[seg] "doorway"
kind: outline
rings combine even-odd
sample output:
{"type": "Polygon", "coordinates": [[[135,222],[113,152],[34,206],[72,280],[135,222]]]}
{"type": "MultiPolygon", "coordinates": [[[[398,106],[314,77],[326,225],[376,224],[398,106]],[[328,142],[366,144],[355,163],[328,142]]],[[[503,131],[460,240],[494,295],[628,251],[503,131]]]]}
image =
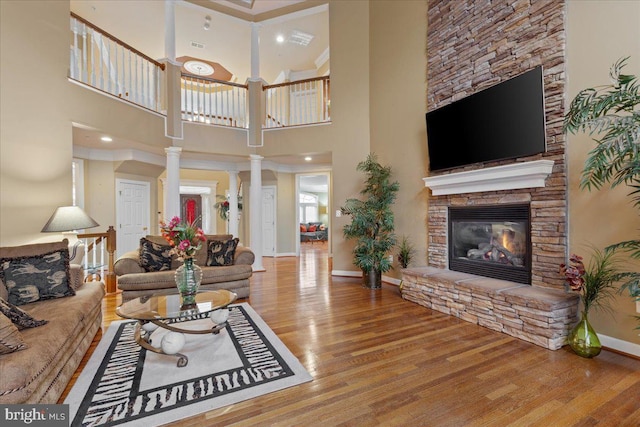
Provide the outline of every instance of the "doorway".
{"type": "Polygon", "coordinates": [[[315,251],[321,248],[328,250],[329,244],[331,221],[330,211],[329,182],[329,172],[318,173],[300,174],[296,175],[296,188],[297,224],[296,228],[297,242],[297,251],[299,255],[301,250],[311,246],[316,245],[315,251]]]}
{"type": "Polygon", "coordinates": [[[150,233],[150,216],[149,212],[150,200],[150,182],[128,180],[120,179],[116,179],[116,187],[117,243],[116,255],[120,256],[126,252],[133,250],[139,247],[140,239],[150,233]]]}

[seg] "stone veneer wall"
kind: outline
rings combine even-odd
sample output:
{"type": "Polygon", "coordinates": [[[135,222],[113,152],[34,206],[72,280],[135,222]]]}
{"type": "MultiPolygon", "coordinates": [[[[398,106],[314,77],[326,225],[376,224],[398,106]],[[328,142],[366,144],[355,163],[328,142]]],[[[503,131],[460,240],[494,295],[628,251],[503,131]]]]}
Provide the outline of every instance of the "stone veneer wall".
{"type": "MultiPolygon", "coordinates": [[[[565,140],[563,132],[565,64],[564,2],[557,0],[429,0],[428,7],[427,52],[427,102],[429,111],[520,74],[542,64],[544,69],[547,152],[541,155],[482,165],[493,166],[520,161],[547,159],[554,161],[554,167],[543,188],[503,191],[431,197],[428,210],[428,249],[430,267],[447,268],[447,205],[479,205],[530,202],[532,223],[532,286],[563,289],[563,281],[558,272],[558,265],[565,261],[567,242],[567,183],[565,171],[565,140]]],[[[456,172],[480,167],[474,166],[451,171],[456,172]]]]}

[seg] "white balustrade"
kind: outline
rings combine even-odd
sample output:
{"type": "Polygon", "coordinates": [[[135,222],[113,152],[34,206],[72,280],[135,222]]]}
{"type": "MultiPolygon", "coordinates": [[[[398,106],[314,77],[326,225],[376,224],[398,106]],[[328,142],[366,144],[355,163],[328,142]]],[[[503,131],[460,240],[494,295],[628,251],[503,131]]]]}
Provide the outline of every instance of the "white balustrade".
{"type": "Polygon", "coordinates": [[[274,128],[310,124],[321,123],[330,121],[330,81],[329,76],[279,84],[264,87],[266,94],[266,111],[264,128],[274,128]]]}
{"type": "Polygon", "coordinates": [[[164,65],[139,52],[130,46],[89,23],[71,12],[70,25],[72,37],[70,60],[70,77],[75,80],[91,86],[95,88],[159,113],[163,107],[163,101],[161,97],[164,65]]]}
{"type": "Polygon", "coordinates": [[[248,128],[247,97],[247,86],[203,77],[189,74],[183,74],[181,80],[181,101],[182,119],[188,121],[242,128],[248,128]]]}

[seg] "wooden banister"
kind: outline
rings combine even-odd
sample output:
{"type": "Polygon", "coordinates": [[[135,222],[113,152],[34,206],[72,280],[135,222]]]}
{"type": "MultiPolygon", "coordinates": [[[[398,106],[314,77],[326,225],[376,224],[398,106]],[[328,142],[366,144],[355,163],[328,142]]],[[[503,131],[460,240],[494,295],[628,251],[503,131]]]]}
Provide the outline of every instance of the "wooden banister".
{"type": "Polygon", "coordinates": [[[116,241],[116,231],[113,226],[109,226],[107,232],[103,233],[93,233],[79,234],[78,239],[95,239],[95,242],[90,243],[86,251],[90,252],[95,249],[95,245],[102,243],[104,239],[108,257],[108,270],[104,277],[106,292],[109,293],[116,293],[116,276],[114,271],[115,255],[117,246],[116,241]]]}

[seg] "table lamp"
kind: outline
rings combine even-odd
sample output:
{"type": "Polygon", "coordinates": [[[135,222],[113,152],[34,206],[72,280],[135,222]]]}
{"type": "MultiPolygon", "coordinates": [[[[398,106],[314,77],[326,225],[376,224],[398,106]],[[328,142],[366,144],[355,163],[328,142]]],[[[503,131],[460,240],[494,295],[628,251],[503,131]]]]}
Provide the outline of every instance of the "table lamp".
{"type": "Polygon", "coordinates": [[[80,264],[83,253],[78,254],[78,250],[82,243],[77,237],[77,230],[96,227],[100,225],[78,206],[63,206],[56,209],[43,228],[41,232],[61,232],[63,236],[69,240],[70,250],[70,263],[80,264]]]}

